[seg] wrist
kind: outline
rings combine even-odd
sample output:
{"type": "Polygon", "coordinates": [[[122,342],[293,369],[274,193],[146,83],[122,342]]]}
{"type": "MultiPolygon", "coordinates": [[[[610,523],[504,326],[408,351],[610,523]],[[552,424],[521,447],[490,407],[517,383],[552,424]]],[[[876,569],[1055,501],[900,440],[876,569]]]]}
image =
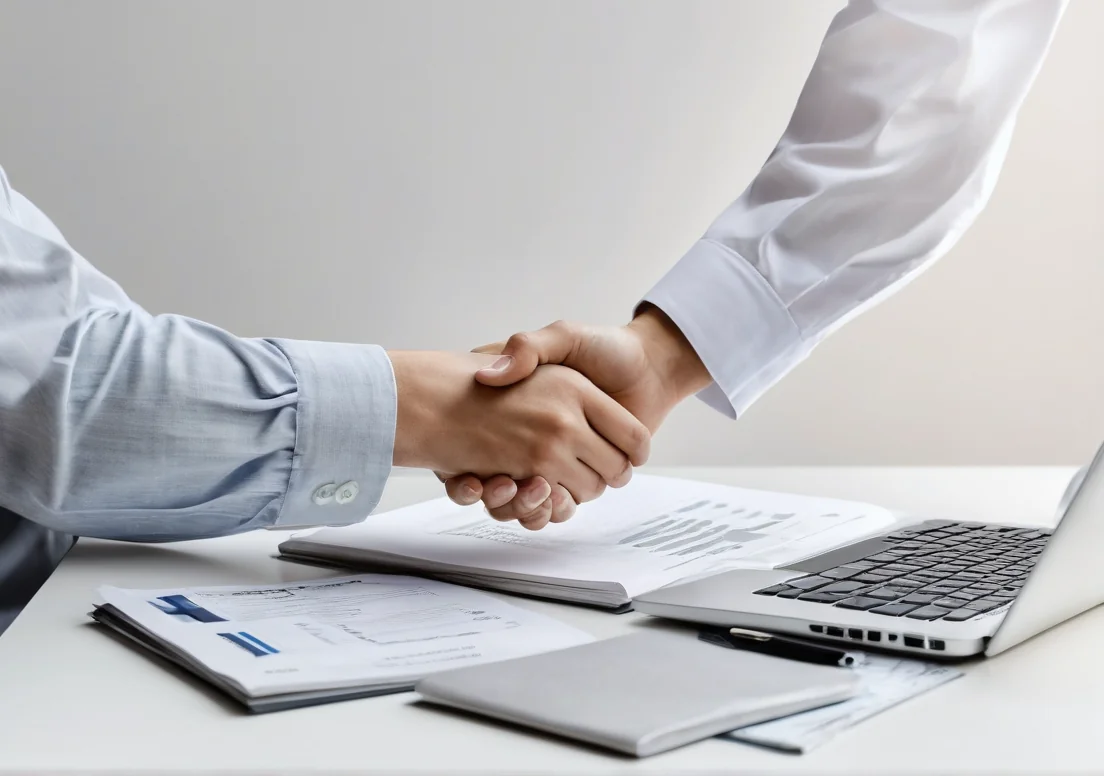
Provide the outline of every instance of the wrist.
{"type": "Polygon", "coordinates": [[[434,402],[428,397],[424,377],[426,364],[422,363],[418,351],[392,351],[388,353],[392,363],[396,386],[396,424],[393,454],[393,465],[414,468],[435,468],[430,453],[432,446],[427,430],[435,426],[434,418],[429,417],[434,409],[434,402]]]}
{"type": "Polygon", "coordinates": [[[661,309],[645,302],[628,326],[639,338],[650,365],[655,372],[662,387],[668,404],[667,412],[682,401],[707,387],[712,381],[710,374],[689,341],[675,323],[661,309]]]}

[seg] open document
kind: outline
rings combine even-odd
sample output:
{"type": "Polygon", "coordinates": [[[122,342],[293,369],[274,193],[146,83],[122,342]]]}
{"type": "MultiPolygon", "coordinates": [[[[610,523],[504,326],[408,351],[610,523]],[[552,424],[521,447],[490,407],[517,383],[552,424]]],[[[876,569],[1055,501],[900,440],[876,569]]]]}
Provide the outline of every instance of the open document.
{"type": "Polygon", "coordinates": [[[402,576],[363,575],[265,586],[131,590],[105,586],[98,591],[102,602],[91,614],[94,619],[204,679],[254,711],[269,711],[411,689],[417,680],[435,671],[535,654],[588,642],[591,636],[551,618],[509,604],[486,594],[437,581],[402,576]]]}
{"type": "Polygon", "coordinates": [[[464,508],[440,499],[373,516],[356,526],[323,529],[295,536],[280,545],[282,555],[347,565],[406,570],[475,586],[611,608],[626,607],[633,597],[677,581],[736,568],[771,568],[805,558],[883,530],[896,521],[890,510],[867,504],[762,491],[638,474],[626,488],[608,491],[597,501],[582,505],[571,520],[533,533],[514,523],[492,521],[479,505],[464,508]]]}

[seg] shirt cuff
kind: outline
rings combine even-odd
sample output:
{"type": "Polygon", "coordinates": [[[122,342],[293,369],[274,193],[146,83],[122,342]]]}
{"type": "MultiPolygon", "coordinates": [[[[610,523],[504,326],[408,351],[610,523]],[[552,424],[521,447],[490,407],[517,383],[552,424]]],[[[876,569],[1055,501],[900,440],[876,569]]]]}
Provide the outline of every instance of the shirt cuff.
{"type": "Polygon", "coordinates": [[[659,308],[676,324],[693,347],[715,382],[698,394],[705,403],[731,417],[737,417],[809,353],[812,345],[805,342],[785,305],[763,276],[748,262],[726,246],[704,238],[696,243],[642,300],[659,308]]]}
{"type": "Polygon", "coordinates": [[[385,351],[379,346],[276,339],[271,341],[288,357],[298,384],[295,449],[287,492],[273,528],[282,529],[347,525],[360,522],[376,508],[392,467],[397,408],[396,389],[392,365],[385,351]]]}

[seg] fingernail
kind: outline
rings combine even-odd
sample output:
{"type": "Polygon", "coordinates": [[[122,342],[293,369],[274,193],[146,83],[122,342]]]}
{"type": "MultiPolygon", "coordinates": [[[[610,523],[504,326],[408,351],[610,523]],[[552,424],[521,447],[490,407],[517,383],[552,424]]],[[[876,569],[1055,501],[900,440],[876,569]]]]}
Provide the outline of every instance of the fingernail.
{"type": "Polygon", "coordinates": [[[482,371],[492,371],[499,372],[506,371],[513,362],[513,356],[505,355],[499,358],[488,367],[487,367],[482,371]]]}
{"type": "Polygon", "coordinates": [[[508,496],[512,486],[509,484],[503,484],[493,488],[492,498],[498,501],[504,500],[508,496]]]}
{"type": "Polygon", "coordinates": [[[614,483],[617,484],[610,483],[615,487],[623,487],[631,481],[633,470],[631,465],[626,465],[625,469],[615,478],[614,483]]]}
{"type": "Polygon", "coordinates": [[[551,488],[549,484],[545,482],[540,487],[532,489],[525,494],[524,503],[525,510],[534,510],[542,504],[551,494],[551,488]]]}
{"type": "Polygon", "coordinates": [[[460,486],[460,497],[466,501],[474,502],[477,499],[478,495],[477,491],[469,485],[464,484],[460,486]]]}

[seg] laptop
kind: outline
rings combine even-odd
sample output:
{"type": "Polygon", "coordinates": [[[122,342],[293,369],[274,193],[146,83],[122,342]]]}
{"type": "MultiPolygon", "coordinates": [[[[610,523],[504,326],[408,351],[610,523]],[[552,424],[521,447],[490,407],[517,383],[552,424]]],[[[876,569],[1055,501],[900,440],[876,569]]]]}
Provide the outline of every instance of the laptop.
{"type": "Polygon", "coordinates": [[[1031,527],[939,520],[914,523],[772,570],[738,570],[673,585],[633,598],[634,609],[648,614],[688,622],[782,633],[931,658],[959,658],[996,655],[1104,601],[1104,464],[1104,445],[1085,471],[1071,482],[1057,528],[1051,530],[1031,527]]]}

